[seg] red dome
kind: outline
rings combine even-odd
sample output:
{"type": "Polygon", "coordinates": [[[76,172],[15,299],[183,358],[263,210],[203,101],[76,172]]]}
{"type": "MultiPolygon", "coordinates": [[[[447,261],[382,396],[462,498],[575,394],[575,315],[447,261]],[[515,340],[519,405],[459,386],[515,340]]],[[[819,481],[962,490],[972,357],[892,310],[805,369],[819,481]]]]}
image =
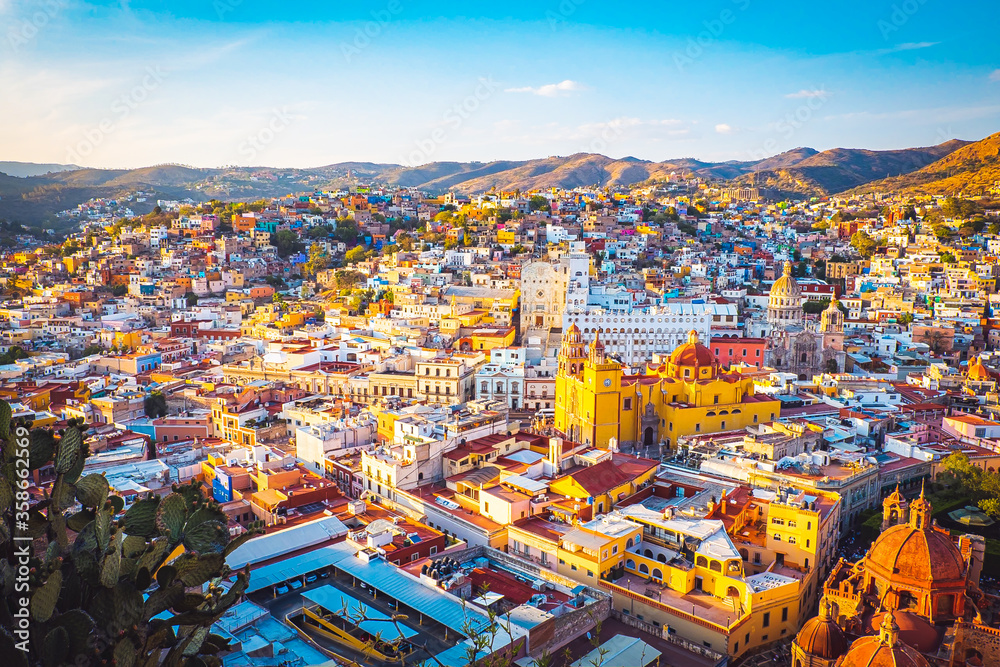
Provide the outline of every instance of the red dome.
{"type": "MultiPolygon", "coordinates": [[[[892,614],[899,628],[899,640],[925,654],[935,652],[941,642],[942,632],[927,620],[916,614],[906,611],[897,611],[892,614]]],[[[883,612],[874,615],[870,620],[867,628],[868,632],[877,633],[887,612],[883,612]]]]}
{"type": "Polygon", "coordinates": [[[794,640],[805,653],[828,660],[833,660],[844,654],[848,647],[847,639],[843,631],[828,615],[821,612],[819,616],[812,618],[804,624],[794,640]]]}
{"type": "Polygon", "coordinates": [[[886,529],[874,543],[866,559],[866,568],[874,577],[906,585],[924,585],[929,587],[932,582],[938,585],[965,581],[965,564],[960,551],[948,535],[931,527],[919,528],[911,524],[902,524],[886,529]]]}
{"type": "Polygon", "coordinates": [[[838,667],[929,667],[929,663],[918,651],[902,642],[899,637],[900,629],[896,622],[892,613],[885,614],[879,627],[879,635],[862,637],[854,642],[838,667]]]}
{"type": "Polygon", "coordinates": [[[692,330],[689,335],[688,343],[680,346],[674,350],[670,358],[670,363],[679,366],[712,366],[717,364],[717,359],[708,347],[701,345],[698,341],[698,335],[696,331],[692,330]]]}

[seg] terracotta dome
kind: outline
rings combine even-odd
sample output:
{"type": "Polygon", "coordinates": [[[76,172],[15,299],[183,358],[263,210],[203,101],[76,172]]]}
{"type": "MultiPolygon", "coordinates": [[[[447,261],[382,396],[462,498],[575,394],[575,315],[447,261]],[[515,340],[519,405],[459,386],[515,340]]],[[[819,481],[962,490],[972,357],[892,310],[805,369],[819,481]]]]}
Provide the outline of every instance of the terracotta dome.
{"type": "Polygon", "coordinates": [[[833,660],[844,654],[848,647],[848,643],[844,632],[831,618],[830,602],[824,597],[820,604],[820,612],[818,616],[811,619],[804,624],[795,638],[795,643],[807,654],[827,660],[833,660]]]}
{"type": "Polygon", "coordinates": [[[899,637],[899,628],[891,612],[884,616],[878,635],[862,637],[853,643],[837,667],[930,667],[928,662],[918,651],[902,642],[899,637]]]}
{"type": "MultiPolygon", "coordinates": [[[[899,640],[922,653],[931,653],[936,651],[941,642],[943,631],[936,627],[926,619],[916,614],[906,611],[895,611],[893,616],[898,628],[899,640]]],[[[887,613],[883,612],[874,615],[870,620],[868,626],[868,632],[877,633],[887,613]]]]}
{"type": "Polygon", "coordinates": [[[891,527],[882,533],[873,545],[866,559],[866,568],[874,577],[905,586],[922,585],[929,588],[932,583],[936,585],[963,582],[965,578],[965,563],[960,551],[948,534],[930,526],[931,506],[922,494],[910,506],[910,522],[891,527]]]}
{"type": "Polygon", "coordinates": [[[670,358],[670,363],[677,366],[713,366],[717,364],[717,359],[709,348],[699,343],[699,339],[697,331],[691,330],[689,334],[688,343],[680,346],[674,350],[670,358]]]}
{"type": "Polygon", "coordinates": [[[769,293],[770,297],[781,297],[794,298],[801,297],[801,289],[797,282],[792,276],[792,265],[790,261],[784,262],[783,275],[773,283],[769,293]]]}
{"type": "Polygon", "coordinates": [[[980,359],[977,357],[970,361],[967,370],[967,380],[974,381],[988,382],[993,379],[990,372],[982,363],[980,359]]]}

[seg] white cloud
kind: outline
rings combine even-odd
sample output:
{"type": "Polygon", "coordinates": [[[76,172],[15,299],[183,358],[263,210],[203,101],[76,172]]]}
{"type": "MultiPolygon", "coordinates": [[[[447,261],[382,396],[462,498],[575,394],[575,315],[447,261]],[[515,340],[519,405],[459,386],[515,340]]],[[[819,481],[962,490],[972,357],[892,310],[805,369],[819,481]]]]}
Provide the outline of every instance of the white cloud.
{"type": "Polygon", "coordinates": [[[874,53],[877,55],[883,55],[906,51],[923,49],[938,45],[941,42],[915,42],[913,43],[902,43],[889,48],[876,50],[874,53]]]}
{"type": "Polygon", "coordinates": [[[1000,68],[990,73],[989,78],[990,82],[1000,82],[1000,68]]]}
{"type": "Polygon", "coordinates": [[[722,123],[724,124],[716,124],[715,129],[716,133],[725,135],[733,133],[733,129],[730,125],[722,123]]]}
{"type": "Polygon", "coordinates": [[[503,92],[514,93],[528,93],[539,96],[548,97],[555,97],[564,96],[574,92],[582,91],[588,89],[584,85],[578,82],[570,80],[565,80],[559,83],[548,84],[538,87],[530,87],[508,88],[503,92]]]}
{"type": "Polygon", "coordinates": [[[815,98],[825,98],[831,95],[824,87],[819,89],[803,89],[797,92],[785,95],[785,97],[790,99],[815,98]]]}

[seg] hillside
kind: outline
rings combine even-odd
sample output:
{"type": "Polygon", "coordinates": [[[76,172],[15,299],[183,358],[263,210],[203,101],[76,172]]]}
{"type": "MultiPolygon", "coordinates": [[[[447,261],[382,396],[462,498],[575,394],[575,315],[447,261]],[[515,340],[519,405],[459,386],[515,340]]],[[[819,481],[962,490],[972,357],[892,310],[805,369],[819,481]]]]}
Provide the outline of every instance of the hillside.
{"type": "Polygon", "coordinates": [[[751,182],[782,194],[819,195],[843,192],[860,186],[882,190],[905,188],[946,192],[990,188],[1000,177],[1000,133],[973,144],[955,139],[936,146],[886,151],[838,148],[821,152],[803,146],[759,161],[708,162],[690,158],[654,162],[630,157],[617,159],[598,154],[583,153],[522,161],[464,162],[436,162],[416,167],[366,162],[345,162],[305,169],[231,167],[211,169],[168,164],[129,170],[74,168],[70,165],[32,165],[28,163],[0,163],[29,175],[21,177],[0,173],[0,218],[32,225],[51,224],[54,214],[93,198],[115,198],[140,189],[152,198],[206,200],[213,199],[245,201],[365,183],[377,183],[418,188],[434,195],[454,191],[470,195],[494,189],[529,191],[533,189],[620,186],[667,179],[674,173],[743,184],[751,182]]]}
{"type": "Polygon", "coordinates": [[[0,173],[10,176],[22,178],[47,174],[53,172],[67,171],[81,169],[78,166],[52,163],[39,163],[4,161],[0,161],[0,173]]]}
{"type": "Polygon", "coordinates": [[[982,140],[967,144],[925,167],[902,176],[870,182],[859,188],[858,192],[879,192],[892,191],[913,194],[950,194],[981,195],[1000,187],[1000,133],[996,133],[982,140]]]}
{"type": "Polygon", "coordinates": [[[885,176],[907,174],[920,169],[970,143],[959,140],[952,140],[935,146],[896,150],[878,151],[863,149],[833,149],[817,153],[791,165],[758,172],[758,184],[785,192],[808,194],[833,194],[846,191],[885,176]]]}

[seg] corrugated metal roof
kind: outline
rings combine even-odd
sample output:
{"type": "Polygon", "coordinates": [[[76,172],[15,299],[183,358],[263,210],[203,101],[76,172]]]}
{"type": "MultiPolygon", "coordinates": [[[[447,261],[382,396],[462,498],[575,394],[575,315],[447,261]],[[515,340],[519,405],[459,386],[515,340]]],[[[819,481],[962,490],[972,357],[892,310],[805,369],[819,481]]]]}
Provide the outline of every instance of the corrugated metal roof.
{"type": "Polygon", "coordinates": [[[343,615],[353,622],[363,619],[356,625],[370,634],[378,636],[384,641],[394,641],[400,637],[409,638],[420,634],[402,623],[394,623],[391,618],[378,610],[370,607],[362,601],[349,594],[331,585],[326,585],[303,593],[302,597],[332,612],[343,615]]]}
{"type": "Polygon", "coordinates": [[[593,650],[585,656],[573,663],[571,667],[588,667],[599,663],[602,667],[645,667],[657,661],[661,654],[659,650],[637,638],[621,635],[617,635],[593,650]]]}
{"type": "Polygon", "coordinates": [[[367,563],[352,556],[337,563],[337,567],[357,578],[380,592],[390,596],[422,614],[463,635],[467,635],[471,626],[472,632],[478,632],[489,626],[490,622],[487,616],[476,609],[462,604],[461,600],[437,588],[432,588],[423,584],[415,577],[380,559],[371,561],[367,563]]]}
{"type": "Polygon", "coordinates": [[[348,528],[335,516],[328,516],[313,521],[265,535],[253,538],[232,552],[226,559],[227,564],[234,570],[241,568],[246,565],[262,562],[302,548],[322,543],[347,534],[348,528]]]}
{"type": "Polygon", "coordinates": [[[343,541],[342,543],[320,548],[302,555],[287,559],[252,571],[247,592],[251,593],[325,567],[335,564],[344,559],[352,556],[356,549],[343,541]]]}

